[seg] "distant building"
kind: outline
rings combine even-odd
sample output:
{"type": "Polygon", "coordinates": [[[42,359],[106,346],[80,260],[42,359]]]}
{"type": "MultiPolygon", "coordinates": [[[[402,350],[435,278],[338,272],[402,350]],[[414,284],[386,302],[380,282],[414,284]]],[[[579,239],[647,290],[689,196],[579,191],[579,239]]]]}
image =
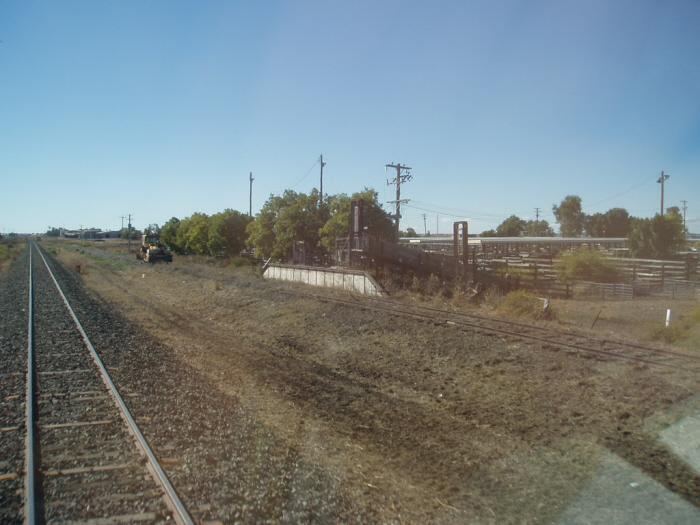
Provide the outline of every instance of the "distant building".
{"type": "Polygon", "coordinates": [[[121,231],[105,231],[97,229],[89,229],[87,230],[62,230],[60,235],[66,238],[100,239],[116,239],[121,237],[121,231]]]}

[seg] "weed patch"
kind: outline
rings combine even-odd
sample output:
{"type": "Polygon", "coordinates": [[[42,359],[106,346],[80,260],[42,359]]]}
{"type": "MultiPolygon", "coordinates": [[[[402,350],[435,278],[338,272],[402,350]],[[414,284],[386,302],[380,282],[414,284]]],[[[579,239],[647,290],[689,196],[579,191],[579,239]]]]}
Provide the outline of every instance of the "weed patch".
{"type": "Polygon", "coordinates": [[[688,337],[688,327],[678,323],[672,323],[665,327],[665,324],[659,324],[652,327],[650,331],[650,340],[670,344],[672,344],[680,342],[684,340],[688,337]]]}
{"type": "Polygon", "coordinates": [[[523,290],[508,293],[503,299],[497,309],[499,313],[516,317],[527,317],[532,319],[541,320],[543,319],[550,320],[556,318],[548,302],[534,296],[523,290]]]}
{"type": "Polygon", "coordinates": [[[589,281],[599,283],[617,283],[624,282],[624,273],[612,262],[595,250],[580,249],[576,251],[568,253],[557,259],[554,263],[554,267],[561,281],[589,281]]]}

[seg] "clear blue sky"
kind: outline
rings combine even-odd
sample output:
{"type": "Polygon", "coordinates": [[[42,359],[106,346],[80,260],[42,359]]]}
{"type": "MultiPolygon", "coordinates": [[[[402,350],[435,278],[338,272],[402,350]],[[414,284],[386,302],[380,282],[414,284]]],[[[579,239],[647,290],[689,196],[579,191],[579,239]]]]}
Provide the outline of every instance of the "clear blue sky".
{"type": "Polygon", "coordinates": [[[447,232],[454,220],[469,220],[472,233],[494,228],[511,214],[531,220],[539,207],[540,217],[554,223],[551,208],[569,194],[581,196],[587,214],[622,206],[635,216],[653,216],[660,208],[660,172],[671,174],[665,185],[665,207],[686,205],[689,230],[700,232],[700,2],[693,0],[661,1],[352,1],[61,1],[21,2],[0,0],[0,232],[43,232],[49,227],[119,229],[122,216],[132,214],[137,228],[198,212],[213,214],[227,208],[248,211],[249,173],[253,171],[253,213],[271,196],[290,188],[306,194],[319,184],[318,155],[324,155],[324,193],[335,194],[375,187],[384,203],[395,198],[395,186],[387,186],[386,163],[402,163],[412,167],[413,180],[402,187],[402,198],[408,199],[401,226],[424,230],[447,232]]]}

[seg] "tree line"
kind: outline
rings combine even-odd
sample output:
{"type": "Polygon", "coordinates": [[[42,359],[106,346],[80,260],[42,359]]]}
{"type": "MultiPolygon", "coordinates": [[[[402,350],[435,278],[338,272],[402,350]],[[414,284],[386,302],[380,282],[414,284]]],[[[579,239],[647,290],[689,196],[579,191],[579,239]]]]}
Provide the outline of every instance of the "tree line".
{"type": "MultiPolygon", "coordinates": [[[[378,201],[378,193],[371,187],[350,196],[346,194],[326,195],[322,201],[316,188],[307,194],[287,190],[281,195],[271,195],[254,218],[235,210],[229,209],[213,215],[197,212],[181,220],[173,217],[161,227],[156,224],[149,225],[145,232],[160,233],[162,241],[176,253],[218,256],[236,256],[246,249],[253,249],[258,256],[278,260],[291,260],[294,241],[301,241],[311,248],[324,248],[330,252],[334,251],[336,239],[345,236],[349,229],[351,199],[362,199],[364,203],[364,223],[366,233],[388,240],[393,240],[395,233],[393,220],[378,201]]],[[[604,213],[584,214],[579,196],[568,195],[557,205],[553,205],[552,210],[563,237],[578,237],[584,234],[593,237],[626,238],[631,256],[639,258],[662,259],[672,258],[685,242],[685,231],[678,207],[668,208],[666,214],[646,219],[631,217],[624,208],[613,208],[604,213]]],[[[483,237],[555,236],[554,230],[546,220],[523,220],[512,214],[494,230],[483,231],[483,237]]],[[[50,227],[46,235],[58,235],[60,229],[50,227]]],[[[418,236],[411,227],[402,236],[418,236]]]]}
{"type": "MultiPolygon", "coordinates": [[[[605,238],[626,238],[631,256],[638,258],[661,259],[672,258],[685,243],[685,232],[679,208],[675,206],[667,209],[664,215],[657,214],[654,218],[634,218],[623,208],[613,208],[604,213],[585,214],[582,209],[582,199],[574,195],[567,195],[559,205],[554,204],[552,210],[557,223],[559,224],[562,237],[579,237],[583,235],[605,238]]],[[[554,232],[546,221],[525,221],[516,216],[512,215],[501,223],[496,229],[483,232],[482,236],[494,237],[543,236],[553,236],[554,232]]]]}
{"type": "Polygon", "coordinates": [[[231,209],[209,216],[203,213],[195,213],[181,220],[173,216],[162,228],[148,228],[160,234],[162,241],[178,254],[193,254],[219,256],[235,256],[245,249],[254,249],[258,257],[286,260],[291,259],[294,241],[300,241],[312,248],[322,247],[330,251],[334,251],[336,238],[346,235],[349,229],[351,199],[362,199],[364,204],[363,216],[366,232],[385,239],[393,239],[394,232],[393,223],[378,201],[378,193],[369,187],[350,196],[346,194],[326,195],[322,202],[317,189],[308,194],[287,190],[281,195],[271,195],[255,218],[231,209]]]}

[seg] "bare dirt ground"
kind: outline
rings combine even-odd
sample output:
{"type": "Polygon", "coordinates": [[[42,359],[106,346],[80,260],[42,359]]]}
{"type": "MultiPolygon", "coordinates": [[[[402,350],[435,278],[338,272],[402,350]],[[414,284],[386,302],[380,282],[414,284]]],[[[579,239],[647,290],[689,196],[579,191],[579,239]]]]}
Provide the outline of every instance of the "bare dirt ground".
{"type": "MultiPolygon", "coordinates": [[[[385,523],[553,523],[593,474],[603,451],[610,450],[684,498],[700,507],[700,479],[657,443],[657,432],[698,407],[698,377],[611,360],[593,359],[552,347],[373,312],[362,308],[342,306],[292,295],[288,285],[265,281],[249,269],[234,270],[179,262],[170,265],[120,264],[76,254],[75,249],[63,248],[59,256],[69,266],[81,260],[84,283],[118,310],[172,348],[173,357],[187,362],[207,375],[219,389],[211,394],[243,404],[279,437],[338,480],[344,491],[385,523]]],[[[644,326],[658,318],[663,304],[637,302],[626,306],[591,303],[561,305],[559,323],[568,328],[588,328],[599,310],[604,309],[594,332],[646,338],[644,326]],[[619,320],[620,311],[633,315],[636,308],[641,319],[637,328],[619,320]]],[[[688,313],[696,304],[674,303],[673,308],[688,313]]]]}

